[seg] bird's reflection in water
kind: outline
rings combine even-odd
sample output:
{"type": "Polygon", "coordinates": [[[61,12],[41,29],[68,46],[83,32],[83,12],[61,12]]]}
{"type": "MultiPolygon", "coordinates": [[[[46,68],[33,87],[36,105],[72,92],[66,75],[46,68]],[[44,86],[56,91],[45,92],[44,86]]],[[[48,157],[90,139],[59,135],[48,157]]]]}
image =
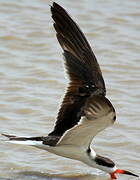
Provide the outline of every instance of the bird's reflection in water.
{"type": "Polygon", "coordinates": [[[98,175],[82,174],[51,174],[36,172],[33,171],[27,172],[28,171],[19,173],[19,176],[21,177],[18,177],[23,179],[21,180],[29,180],[30,177],[30,180],[110,180],[110,178],[108,178],[98,175]]]}

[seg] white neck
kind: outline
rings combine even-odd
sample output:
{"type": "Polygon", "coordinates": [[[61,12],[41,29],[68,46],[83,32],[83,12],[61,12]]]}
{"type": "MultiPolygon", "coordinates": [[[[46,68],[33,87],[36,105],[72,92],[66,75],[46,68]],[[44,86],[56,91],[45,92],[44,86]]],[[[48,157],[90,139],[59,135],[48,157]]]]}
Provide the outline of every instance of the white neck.
{"type": "Polygon", "coordinates": [[[116,166],[112,167],[102,166],[104,165],[99,165],[95,160],[95,159],[97,156],[96,152],[91,148],[87,151],[87,158],[82,160],[82,162],[83,162],[89,166],[94,167],[92,168],[97,168],[104,171],[108,173],[112,173],[113,172],[117,169],[116,166]]]}

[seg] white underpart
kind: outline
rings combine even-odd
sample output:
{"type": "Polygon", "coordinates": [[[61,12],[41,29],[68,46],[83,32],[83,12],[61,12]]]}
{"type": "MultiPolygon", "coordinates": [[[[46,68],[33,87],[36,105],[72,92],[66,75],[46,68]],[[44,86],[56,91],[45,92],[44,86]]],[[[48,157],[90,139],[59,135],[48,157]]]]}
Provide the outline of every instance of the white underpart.
{"type": "Polygon", "coordinates": [[[90,154],[87,151],[92,140],[94,136],[104,129],[108,127],[114,123],[114,120],[113,120],[115,113],[110,105],[109,106],[107,102],[104,98],[104,101],[96,101],[93,97],[93,102],[91,98],[90,100],[87,104],[87,106],[84,111],[85,115],[86,116],[82,117],[79,123],[70,129],[66,131],[62,137],[60,139],[56,146],[52,146],[46,145],[41,141],[35,141],[29,140],[25,141],[15,140],[10,140],[9,142],[11,143],[27,145],[33,146],[47,151],[55,154],[61,156],[72,159],[81,161],[89,166],[100,169],[106,172],[111,173],[115,171],[117,167],[111,168],[105,166],[99,165],[95,162],[96,153],[92,148],[90,154]]]}
{"type": "Polygon", "coordinates": [[[96,118],[94,118],[90,117],[90,113],[88,118],[85,117],[81,118],[81,119],[80,123],[69,130],[66,131],[60,140],[61,141],[57,144],[64,145],[69,144],[78,145],[83,147],[87,149],[93,138],[97,134],[104,129],[112,125],[112,118],[114,114],[115,113],[111,112],[102,117],[96,118]]]}
{"type": "MultiPolygon", "coordinates": [[[[63,145],[53,146],[45,145],[41,142],[43,141],[30,141],[32,140],[23,141],[9,140],[11,141],[7,141],[7,142],[15,144],[29,145],[30,146],[36,147],[40,149],[42,149],[57,155],[72,159],[83,161],[88,157],[86,151],[86,149],[80,146],[72,145],[63,145]]],[[[96,154],[95,152],[95,154],[94,157],[96,154]]]]}
{"type": "Polygon", "coordinates": [[[38,146],[42,146],[42,141],[34,141],[30,140],[24,141],[10,140],[6,140],[8,141],[4,141],[6,142],[14,144],[19,144],[23,145],[36,146],[37,145],[38,146]]]}
{"type": "Polygon", "coordinates": [[[79,123],[70,129],[67,130],[63,135],[59,141],[58,145],[70,145],[80,146],[86,149],[87,149],[91,142],[94,137],[95,136],[101,131],[110,126],[114,123],[114,120],[113,120],[115,113],[108,103],[103,101],[100,102],[96,101],[95,103],[94,97],[93,100],[91,98],[84,111],[85,115],[85,116],[80,119],[79,123]],[[94,104],[96,103],[96,105],[94,104]]]}
{"type": "Polygon", "coordinates": [[[107,167],[96,164],[96,162],[94,160],[96,156],[96,152],[91,148],[90,157],[88,154],[86,149],[80,146],[70,145],[66,145],[50,146],[42,144],[42,141],[30,141],[32,140],[24,141],[18,141],[12,140],[10,141],[6,141],[15,144],[19,144],[32,146],[37,148],[42,149],[54,154],[68,158],[81,161],[82,162],[86,164],[91,167],[96,168],[97,168],[104,171],[108,173],[112,173],[113,172],[117,169],[116,167],[112,168],[107,167]]]}

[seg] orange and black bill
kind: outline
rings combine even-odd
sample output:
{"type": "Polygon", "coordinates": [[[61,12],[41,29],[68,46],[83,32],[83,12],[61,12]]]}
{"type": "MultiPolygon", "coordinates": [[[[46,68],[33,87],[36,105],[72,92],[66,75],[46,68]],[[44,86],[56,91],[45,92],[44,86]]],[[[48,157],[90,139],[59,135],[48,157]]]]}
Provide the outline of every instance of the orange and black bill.
{"type": "Polygon", "coordinates": [[[112,179],[117,179],[116,175],[117,173],[120,174],[124,174],[133,176],[138,177],[139,177],[139,176],[135,174],[125,170],[117,169],[117,170],[110,174],[112,179]]]}

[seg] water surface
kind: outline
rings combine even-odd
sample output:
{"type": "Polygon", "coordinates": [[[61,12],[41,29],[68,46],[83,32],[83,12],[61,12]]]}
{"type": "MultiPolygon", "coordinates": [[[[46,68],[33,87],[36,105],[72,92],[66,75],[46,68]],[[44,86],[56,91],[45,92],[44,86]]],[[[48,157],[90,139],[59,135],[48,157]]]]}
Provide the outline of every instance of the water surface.
{"type": "MultiPolygon", "coordinates": [[[[43,0],[5,0],[0,0],[0,83],[0,128],[1,133],[6,133],[19,135],[40,136],[48,134],[52,129],[58,109],[65,88],[68,81],[64,78],[63,67],[63,59],[61,53],[62,51],[56,39],[50,12],[50,7],[51,1],[43,0]]],[[[140,135],[140,122],[139,118],[140,110],[139,111],[140,87],[140,61],[139,57],[140,47],[140,2],[136,0],[129,0],[125,1],[117,0],[112,1],[96,0],[82,0],[78,1],[70,0],[59,0],[58,3],[65,7],[78,23],[86,35],[92,46],[97,57],[103,73],[107,88],[107,96],[111,101],[115,107],[117,112],[117,121],[114,126],[99,134],[94,141],[95,150],[100,154],[109,157],[116,162],[118,167],[132,171],[136,173],[140,173],[140,143],[139,139],[140,135]]],[[[79,162],[63,158],[35,148],[19,145],[7,144],[2,142],[0,145],[0,174],[1,180],[6,179],[41,180],[45,179],[54,180],[91,180],[108,179],[108,175],[96,169],[90,168],[79,162]]],[[[136,178],[121,175],[118,179],[125,180],[136,178]]]]}

